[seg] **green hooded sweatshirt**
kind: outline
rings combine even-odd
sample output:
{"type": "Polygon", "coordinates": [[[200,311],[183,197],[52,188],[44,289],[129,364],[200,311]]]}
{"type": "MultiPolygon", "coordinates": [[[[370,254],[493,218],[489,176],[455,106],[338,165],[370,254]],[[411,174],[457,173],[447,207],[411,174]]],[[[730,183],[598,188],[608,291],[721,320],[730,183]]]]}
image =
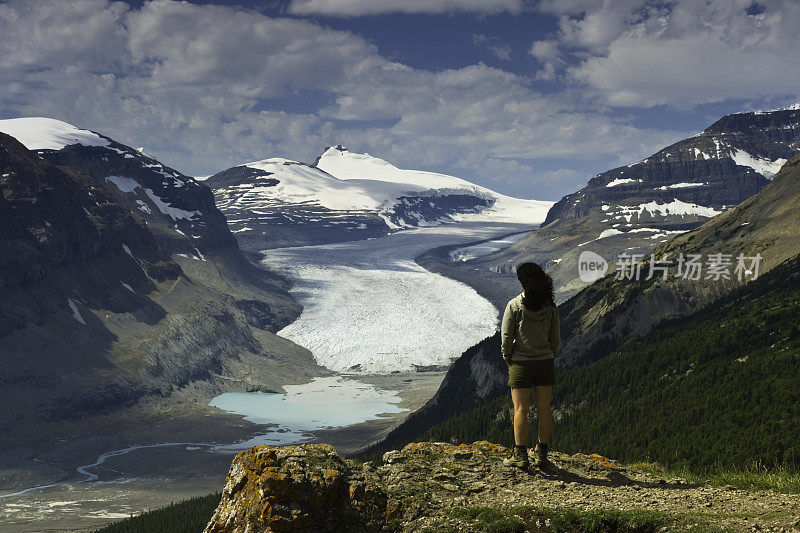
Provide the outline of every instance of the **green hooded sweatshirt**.
{"type": "Polygon", "coordinates": [[[501,329],[501,353],[507,363],[550,359],[557,356],[560,346],[560,328],[558,310],[554,305],[548,305],[538,311],[531,311],[522,304],[523,292],[507,304],[503,317],[501,329]]]}

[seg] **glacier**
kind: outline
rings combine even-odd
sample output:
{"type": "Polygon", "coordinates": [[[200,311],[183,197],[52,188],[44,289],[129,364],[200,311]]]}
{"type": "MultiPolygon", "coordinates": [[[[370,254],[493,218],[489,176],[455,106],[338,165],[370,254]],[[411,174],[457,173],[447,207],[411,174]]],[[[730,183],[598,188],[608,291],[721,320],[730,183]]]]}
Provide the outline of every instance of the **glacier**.
{"type": "Polygon", "coordinates": [[[471,287],[426,270],[413,261],[423,252],[438,246],[464,244],[530,228],[511,224],[455,223],[446,225],[415,228],[378,238],[332,244],[264,250],[262,264],[285,275],[293,281],[291,293],[303,307],[300,317],[277,333],[312,351],[319,364],[338,372],[383,373],[414,370],[417,366],[448,365],[465,350],[495,332],[499,317],[497,309],[471,287]]]}

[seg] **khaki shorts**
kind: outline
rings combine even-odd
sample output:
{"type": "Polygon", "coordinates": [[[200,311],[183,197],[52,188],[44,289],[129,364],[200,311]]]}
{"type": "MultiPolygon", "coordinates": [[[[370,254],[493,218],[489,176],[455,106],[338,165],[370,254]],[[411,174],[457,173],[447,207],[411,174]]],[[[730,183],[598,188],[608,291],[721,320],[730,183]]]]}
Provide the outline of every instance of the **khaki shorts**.
{"type": "Polygon", "coordinates": [[[549,358],[544,360],[519,362],[513,362],[508,366],[509,370],[509,375],[508,386],[512,388],[530,388],[533,386],[552,386],[555,382],[555,377],[554,358],[549,358]]]}

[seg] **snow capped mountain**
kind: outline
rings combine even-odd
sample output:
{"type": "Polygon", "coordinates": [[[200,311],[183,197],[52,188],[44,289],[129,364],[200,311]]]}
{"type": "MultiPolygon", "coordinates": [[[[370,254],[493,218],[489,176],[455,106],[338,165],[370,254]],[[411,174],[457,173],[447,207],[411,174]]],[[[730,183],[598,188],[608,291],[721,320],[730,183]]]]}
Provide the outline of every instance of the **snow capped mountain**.
{"type": "Polygon", "coordinates": [[[199,259],[203,253],[237,246],[235,240],[228,230],[224,217],[215,206],[213,195],[205,185],[145,155],[141,151],[122,144],[95,132],[81,129],[62,121],[41,117],[0,120],[0,130],[16,138],[26,147],[52,163],[84,172],[121,202],[128,206],[135,217],[145,222],[156,237],[160,247],[167,253],[181,253],[199,259]]]}
{"type": "Polygon", "coordinates": [[[15,408],[0,411],[0,425],[6,430],[75,420],[138,408],[151,413],[154,402],[185,401],[184,390],[224,390],[253,378],[271,388],[281,387],[288,374],[305,377],[320,371],[306,351],[272,334],[299,316],[299,306],[284,289],[286,280],[248,263],[241,254],[222,214],[215,207],[211,190],[188,177],[102,135],[52,120],[36,118],[0,121],[0,346],[3,362],[0,402],[15,408]],[[32,151],[6,131],[24,140],[32,151]]]}
{"type": "Polygon", "coordinates": [[[693,228],[751,197],[767,185],[784,163],[800,151],[800,107],[791,106],[782,110],[739,113],[725,116],[700,133],[671,145],[640,161],[604,172],[592,178],[584,188],[561,199],[549,212],[540,230],[500,253],[477,260],[497,272],[509,272],[518,261],[532,258],[546,265],[554,276],[564,299],[587,284],[578,278],[577,262],[582,251],[590,250],[612,261],[621,253],[647,253],[657,244],[676,234],[693,228]]]}
{"type": "Polygon", "coordinates": [[[334,146],[327,149],[318,159],[314,166],[342,180],[359,180],[365,178],[402,185],[409,188],[418,186],[420,192],[433,189],[442,195],[449,193],[456,194],[465,193],[489,200],[492,205],[477,212],[454,213],[449,217],[458,221],[477,221],[540,224],[554,202],[520,199],[507,196],[457,177],[431,172],[401,169],[382,159],[365,154],[354,153],[341,146],[334,146]]]}
{"type": "Polygon", "coordinates": [[[206,183],[214,189],[218,203],[244,248],[264,248],[265,238],[274,246],[340,241],[379,236],[401,229],[459,221],[509,222],[535,225],[541,223],[552,203],[512,198],[456,177],[430,172],[399,169],[386,161],[366,154],[353,153],[341,146],[327,148],[313,165],[280,158],[271,158],[231,168],[209,178],[206,183]]]}
{"type": "MultiPolygon", "coordinates": [[[[785,162],[800,150],[800,110],[792,108],[769,112],[738,113],[724,117],[699,134],[674,144],[638,162],[602,173],[590,180],[586,187],[560,200],[548,214],[545,226],[557,222],[561,224],[581,218],[605,205],[615,205],[623,211],[651,202],[666,204],[677,201],[697,206],[688,212],[685,208],[680,215],[698,215],[707,217],[730,208],[759,191],[775,174],[785,162]]],[[[639,217],[623,222],[634,228],[639,217]]],[[[663,219],[668,224],[680,221],[663,219]]],[[[642,220],[649,224],[653,220],[642,220]]]]}

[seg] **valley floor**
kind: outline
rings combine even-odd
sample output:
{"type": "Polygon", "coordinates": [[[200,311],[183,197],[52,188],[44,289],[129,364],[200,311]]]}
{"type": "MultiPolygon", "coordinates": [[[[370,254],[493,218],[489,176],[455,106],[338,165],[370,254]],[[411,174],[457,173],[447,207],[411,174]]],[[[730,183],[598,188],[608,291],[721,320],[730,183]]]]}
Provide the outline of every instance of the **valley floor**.
{"type": "MultiPolygon", "coordinates": [[[[57,433],[49,431],[46,438],[16,444],[14,452],[4,453],[0,469],[0,532],[69,531],[88,531],[112,521],[195,496],[220,491],[233,458],[242,448],[225,448],[224,445],[246,440],[264,432],[264,427],[245,421],[239,416],[222,413],[211,407],[197,405],[190,408],[172,408],[167,415],[146,417],[134,414],[72,426],[63,426],[57,433]],[[55,482],[54,486],[33,490],[14,496],[2,497],[6,494],[55,482]],[[108,453],[127,449],[133,441],[144,447],[117,455],[108,453]],[[95,463],[104,454],[109,455],[100,465],[84,468],[85,475],[75,468],[95,463]],[[98,478],[86,482],[93,474],[98,478]],[[32,454],[30,446],[39,450],[32,454]]],[[[332,444],[340,453],[347,454],[380,437],[425,403],[436,391],[444,376],[444,371],[431,372],[410,372],[377,376],[358,376],[359,380],[372,384],[381,389],[399,391],[401,412],[346,427],[313,431],[306,442],[324,442],[332,444]]]]}

